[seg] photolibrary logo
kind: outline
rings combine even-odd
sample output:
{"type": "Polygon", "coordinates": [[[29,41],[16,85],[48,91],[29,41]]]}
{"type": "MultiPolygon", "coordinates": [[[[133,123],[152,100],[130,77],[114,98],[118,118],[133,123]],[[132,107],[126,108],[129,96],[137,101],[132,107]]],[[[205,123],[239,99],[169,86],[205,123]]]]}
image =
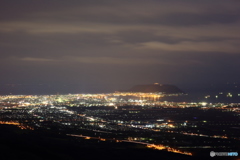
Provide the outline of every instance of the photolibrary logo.
{"type": "Polygon", "coordinates": [[[238,156],[238,152],[217,152],[211,151],[210,154],[211,157],[218,156],[238,156]]]}

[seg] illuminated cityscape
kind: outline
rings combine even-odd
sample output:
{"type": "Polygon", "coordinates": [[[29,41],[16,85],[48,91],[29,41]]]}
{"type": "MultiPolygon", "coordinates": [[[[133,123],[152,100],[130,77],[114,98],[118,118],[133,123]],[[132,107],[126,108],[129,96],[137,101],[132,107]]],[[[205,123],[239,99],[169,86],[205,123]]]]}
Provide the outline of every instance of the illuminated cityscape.
{"type": "Polygon", "coordinates": [[[199,155],[203,151],[208,151],[212,149],[224,151],[236,151],[239,149],[240,135],[239,127],[240,123],[240,103],[232,103],[228,104],[224,103],[190,102],[175,102],[161,101],[165,97],[172,97],[185,96],[181,93],[177,94],[129,92],[114,92],[116,93],[98,94],[79,94],[57,95],[5,95],[0,97],[0,124],[14,125],[18,127],[22,130],[51,130],[72,137],[81,138],[87,140],[108,141],[115,143],[124,143],[129,142],[145,146],[149,148],[191,156],[199,155]]]}

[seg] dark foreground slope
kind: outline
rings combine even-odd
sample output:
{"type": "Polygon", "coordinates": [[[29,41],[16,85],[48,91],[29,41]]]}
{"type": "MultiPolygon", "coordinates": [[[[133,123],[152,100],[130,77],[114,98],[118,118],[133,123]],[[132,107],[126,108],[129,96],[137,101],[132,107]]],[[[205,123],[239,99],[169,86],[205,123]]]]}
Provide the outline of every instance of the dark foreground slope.
{"type": "Polygon", "coordinates": [[[52,130],[35,130],[33,131],[21,130],[15,126],[5,125],[0,125],[0,146],[1,160],[51,160],[55,159],[60,160],[94,160],[98,159],[113,160],[140,160],[147,159],[170,160],[190,160],[194,159],[198,160],[203,159],[228,159],[228,157],[219,157],[211,158],[209,155],[202,157],[189,156],[146,148],[144,145],[128,143],[124,142],[118,143],[108,141],[88,140],[80,138],[72,137],[61,134],[52,130]]]}
{"type": "Polygon", "coordinates": [[[0,144],[1,160],[51,160],[55,159],[60,160],[76,160],[105,159],[109,160],[136,159],[156,159],[160,160],[181,159],[187,160],[188,159],[196,159],[196,157],[191,157],[184,155],[162,151],[145,148],[145,146],[137,144],[127,143],[126,142],[120,143],[111,142],[107,141],[87,140],[80,138],[71,137],[64,135],[62,135],[56,132],[48,130],[37,130],[31,131],[21,130],[15,126],[4,125],[0,125],[0,144]]]}

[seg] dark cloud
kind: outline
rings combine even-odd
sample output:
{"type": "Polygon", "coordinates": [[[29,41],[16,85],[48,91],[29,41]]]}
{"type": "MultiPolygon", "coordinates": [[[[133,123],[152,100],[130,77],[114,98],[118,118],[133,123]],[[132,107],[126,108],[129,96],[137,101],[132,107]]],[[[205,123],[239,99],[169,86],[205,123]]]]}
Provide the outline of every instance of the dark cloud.
{"type": "Polygon", "coordinates": [[[149,19],[144,20],[144,22],[149,23],[164,25],[175,26],[187,26],[202,25],[215,24],[217,23],[222,24],[235,23],[239,21],[239,14],[229,14],[215,13],[211,14],[211,13],[202,14],[196,13],[175,13],[173,14],[172,14],[156,17],[149,19]]]}

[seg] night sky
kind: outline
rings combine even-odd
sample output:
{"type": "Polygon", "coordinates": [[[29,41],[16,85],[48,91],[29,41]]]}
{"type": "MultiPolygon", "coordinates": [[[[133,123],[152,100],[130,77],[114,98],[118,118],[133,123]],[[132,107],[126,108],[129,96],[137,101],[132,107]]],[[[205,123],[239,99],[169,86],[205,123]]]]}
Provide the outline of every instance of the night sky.
{"type": "Polygon", "coordinates": [[[62,93],[69,92],[106,92],[121,89],[126,89],[138,84],[149,84],[157,82],[164,84],[173,84],[183,87],[210,84],[240,83],[240,0],[203,0],[199,1],[179,0],[83,0],[0,0],[0,85],[1,93],[31,93],[58,92],[62,93]],[[15,87],[22,88],[16,91],[10,89],[15,87]]]}

